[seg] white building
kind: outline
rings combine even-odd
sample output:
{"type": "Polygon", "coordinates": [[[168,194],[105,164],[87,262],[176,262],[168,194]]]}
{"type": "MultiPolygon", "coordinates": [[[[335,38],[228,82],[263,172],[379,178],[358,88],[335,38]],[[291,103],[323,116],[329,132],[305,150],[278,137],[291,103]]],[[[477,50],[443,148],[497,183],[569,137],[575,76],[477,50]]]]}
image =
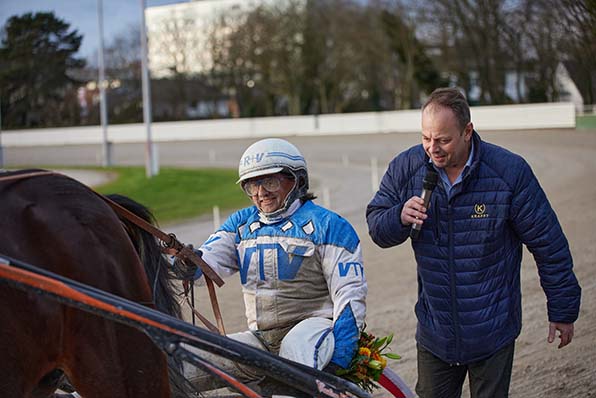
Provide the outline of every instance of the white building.
{"type": "Polygon", "coordinates": [[[148,42],[149,69],[153,78],[172,76],[176,73],[197,73],[209,69],[212,65],[208,38],[213,32],[213,25],[219,18],[231,16],[235,13],[239,15],[264,3],[275,3],[275,0],[198,0],[191,2],[146,8],[146,18],[148,42]]]}

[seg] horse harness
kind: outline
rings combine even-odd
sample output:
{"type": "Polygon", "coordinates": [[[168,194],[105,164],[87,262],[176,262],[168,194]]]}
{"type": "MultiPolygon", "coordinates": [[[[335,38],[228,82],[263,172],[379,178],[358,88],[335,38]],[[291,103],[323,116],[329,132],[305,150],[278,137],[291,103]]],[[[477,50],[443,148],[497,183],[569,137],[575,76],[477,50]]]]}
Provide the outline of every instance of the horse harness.
{"type": "MultiPolygon", "coordinates": [[[[197,311],[194,306],[194,285],[191,274],[183,279],[183,284],[185,300],[191,309],[193,314],[193,322],[196,315],[210,331],[225,335],[225,331],[222,317],[216,295],[214,283],[221,287],[224,283],[220,276],[198,255],[193,250],[192,245],[185,245],[180,242],[173,233],[167,234],[156,227],[105,196],[99,193],[87,186],[90,191],[94,193],[110,206],[116,214],[126,219],[140,228],[156,237],[161,243],[163,253],[173,256],[181,260],[184,264],[199,267],[204,275],[213,311],[217,326],[213,325],[208,319],[197,311]]],[[[63,174],[51,171],[37,171],[15,175],[0,176],[0,182],[14,180],[24,179],[42,176],[54,175],[61,176],[72,179],[72,178],[63,174]]]]}

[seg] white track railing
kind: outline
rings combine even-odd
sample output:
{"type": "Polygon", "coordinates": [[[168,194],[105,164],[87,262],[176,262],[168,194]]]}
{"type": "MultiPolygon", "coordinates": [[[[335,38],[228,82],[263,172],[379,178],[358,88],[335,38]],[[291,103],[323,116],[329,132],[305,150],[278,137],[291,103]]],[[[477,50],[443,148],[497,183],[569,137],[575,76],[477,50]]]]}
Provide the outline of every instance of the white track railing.
{"type": "MultiPolygon", "coordinates": [[[[152,123],[153,141],[159,142],[222,139],[299,136],[395,133],[418,132],[420,128],[420,110],[395,111],[318,115],[208,120],[152,123]]],[[[497,130],[513,130],[559,128],[575,128],[575,111],[572,103],[546,103],[542,104],[532,104],[472,107],[472,120],[477,129],[484,131],[497,130]]],[[[39,146],[53,146],[83,144],[102,144],[102,132],[100,126],[77,127],[6,131],[2,131],[2,145],[6,147],[39,146]]],[[[127,124],[123,125],[109,125],[108,138],[111,143],[125,143],[144,142],[146,138],[143,124],[127,124]]]]}

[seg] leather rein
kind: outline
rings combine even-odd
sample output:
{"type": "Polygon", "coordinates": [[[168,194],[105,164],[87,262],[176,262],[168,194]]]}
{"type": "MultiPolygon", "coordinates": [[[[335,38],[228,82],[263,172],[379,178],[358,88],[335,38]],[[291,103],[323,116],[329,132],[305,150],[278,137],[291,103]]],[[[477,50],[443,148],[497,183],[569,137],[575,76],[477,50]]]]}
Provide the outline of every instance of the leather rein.
{"type": "MultiPolygon", "coordinates": [[[[185,300],[192,310],[193,316],[193,321],[195,315],[202,321],[207,328],[213,332],[225,335],[225,330],[215,290],[214,283],[220,287],[225,283],[214,270],[198,255],[193,250],[191,245],[183,245],[173,233],[167,234],[148,222],[101,194],[89,187],[83,184],[111,207],[117,215],[126,219],[140,228],[151,234],[159,240],[161,244],[163,253],[174,256],[182,260],[193,264],[200,268],[203,273],[207,286],[213,312],[215,318],[217,323],[217,327],[195,309],[194,302],[188,295],[189,290],[194,297],[193,287],[194,285],[192,280],[183,280],[185,300]]],[[[38,171],[28,173],[6,176],[0,176],[0,181],[6,181],[24,179],[41,176],[55,175],[73,179],[63,174],[51,171],[38,171]]]]}

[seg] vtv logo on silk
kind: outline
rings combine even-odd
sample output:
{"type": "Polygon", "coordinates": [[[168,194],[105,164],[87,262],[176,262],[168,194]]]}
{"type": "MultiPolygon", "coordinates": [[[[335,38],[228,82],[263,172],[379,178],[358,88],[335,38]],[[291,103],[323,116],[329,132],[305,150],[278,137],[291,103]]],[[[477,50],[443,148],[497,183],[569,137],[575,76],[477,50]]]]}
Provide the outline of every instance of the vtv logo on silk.
{"type": "Polygon", "coordinates": [[[252,256],[258,253],[258,262],[259,278],[265,281],[264,262],[265,250],[272,250],[276,251],[279,280],[293,280],[304,259],[303,255],[309,247],[305,246],[296,246],[292,254],[292,258],[290,261],[290,256],[279,243],[267,243],[265,244],[257,244],[256,246],[247,248],[244,254],[240,268],[241,281],[242,285],[246,283],[248,270],[251,262],[252,256]]]}
{"type": "Polygon", "coordinates": [[[341,277],[346,277],[349,272],[352,267],[353,269],[356,277],[360,274],[361,278],[364,274],[363,265],[358,262],[347,262],[343,263],[341,261],[338,265],[339,275],[341,277]]]}

